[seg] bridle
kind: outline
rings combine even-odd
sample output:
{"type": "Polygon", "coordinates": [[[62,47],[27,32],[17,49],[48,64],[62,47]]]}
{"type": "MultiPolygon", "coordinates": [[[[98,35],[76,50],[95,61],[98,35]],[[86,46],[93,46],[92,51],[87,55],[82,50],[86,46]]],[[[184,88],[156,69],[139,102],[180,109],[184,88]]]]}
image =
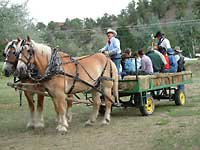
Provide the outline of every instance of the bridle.
{"type": "Polygon", "coordinates": [[[33,46],[30,44],[25,41],[27,40],[23,40],[20,47],[19,56],[21,54],[25,59],[25,60],[21,58],[19,58],[17,59],[21,61],[27,66],[27,70],[31,65],[31,60],[33,57],[34,53],[33,46]],[[26,46],[29,46],[31,48],[27,49],[28,54],[28,58],[27,56],[23,54],[23,52],[26,48],[26,46]]]}
{"type": "Polygon", "coordinates": [[[6,51],[3,52],[4,62],[10,63],[11,64],[16,68],[19,56],[19,53],[16,52],[16,46],[17,42],[16,41],[12,41],[12,42],[7,48],[7,53],[4,52],[6,51]],[[12,61],[8,59],[11,55],[9,53],[10,49],[14,49],[14,51],[12,53],[13,56],[15,56],[15,60],[13,61],[12,61]]]}

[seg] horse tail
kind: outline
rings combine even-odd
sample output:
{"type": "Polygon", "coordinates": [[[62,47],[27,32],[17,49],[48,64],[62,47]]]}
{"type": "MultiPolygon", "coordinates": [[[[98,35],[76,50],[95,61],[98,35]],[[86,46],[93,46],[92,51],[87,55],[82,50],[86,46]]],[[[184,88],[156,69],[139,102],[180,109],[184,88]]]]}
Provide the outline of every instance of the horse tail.
{"type": "Polygon", "coordinates": [[[112,61],[113,60],[110,60],[110,64],[111,70],[110,68],[111,73],[110,71],[111,75],[112,80],[113,78],[113,85],[112,89],[114,98],[115,98],[115,102],[119,103],[119,99],[118,88],[118,72],[116,66],[112,61]]]}

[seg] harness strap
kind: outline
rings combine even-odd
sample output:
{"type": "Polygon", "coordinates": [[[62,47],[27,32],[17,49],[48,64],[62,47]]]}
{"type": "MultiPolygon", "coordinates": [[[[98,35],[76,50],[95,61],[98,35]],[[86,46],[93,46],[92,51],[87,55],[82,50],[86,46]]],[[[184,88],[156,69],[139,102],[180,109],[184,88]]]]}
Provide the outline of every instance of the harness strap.
{"type": "Polygon", "coordinates": [[[76,70],[76,73],[74,77],[72,78],[74,78],[73,83],[68,93],[71,93],[75,85],[75,83],[78,79],[79,80],[78,66],[79,62],[78,64],[78,61],[77,61],[71,57],[70,58],[72,62],[74,62],[76,70]]]}
{"type": "MultiPolygon", "coordinates": [[[[114,103],[110,97],[106,95],[100,90],[96,87],[85,81],[78,77],[78,81],[79,81],[90,87],[100,93],[104,96],[110,100],[108,101],[112,101],[110,102],[114,103]]],[[[58,72],[58,74],[64,75],[70,77],[74,79],[74,81],[77,81],[76,76],[74,76],[70,74],[66,73],[62,71],[58,72]]],[[[70,94],[69,91],[68,94],[70,94]]]]}

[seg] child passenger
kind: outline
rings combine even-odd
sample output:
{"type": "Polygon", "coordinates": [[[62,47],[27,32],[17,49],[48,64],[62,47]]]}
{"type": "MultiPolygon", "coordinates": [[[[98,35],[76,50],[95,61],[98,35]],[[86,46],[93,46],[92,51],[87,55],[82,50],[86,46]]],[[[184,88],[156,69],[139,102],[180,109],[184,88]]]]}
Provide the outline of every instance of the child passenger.
{"type": "Polygon", "coordinates": [[[121,57],[122,59],[122,76],[128,75],[132,75],[136,74],[136,68],[135,59],[136,57],[137,68],[138,70],[141,66],[141,60],[137,55],[137,54],[136,52],[132,58],[132,54],[131,56],[132,53],[130,48],[127,48],[124,53],[123,53],[121,57]]]}

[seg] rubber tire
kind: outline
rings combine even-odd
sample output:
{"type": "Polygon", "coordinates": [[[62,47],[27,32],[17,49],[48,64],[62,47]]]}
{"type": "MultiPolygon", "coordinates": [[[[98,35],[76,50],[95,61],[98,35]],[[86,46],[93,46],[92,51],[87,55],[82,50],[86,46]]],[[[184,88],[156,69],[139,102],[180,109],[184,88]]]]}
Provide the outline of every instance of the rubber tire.
{"type": "Polygon", "coordinates": [[[175,101],[175,103],[177,106],[182,106],[185,105],[185,102],[186,102],[186,96],[184,90],[180,90],[178,89],[175,91],[174,101],[175,101]],[[182,98],[184,98],[184,100],[182,98]],[[182,99],[182,100],[181,99],[182,99]]]}
{"type": "Polygon", "coordinates": [[[148,94],[146,98],[148,98],[146,99],[151,101],[149,105],[151,108],[152,106],[151,111],[148,111],[146,107],[148,104],[143,105],[145,106],[140,106],[139,108],[142,115],[145,116],[152,115],[154,111],[155,107],[155,105],[153,97],[149,95],[148,94]]]}

